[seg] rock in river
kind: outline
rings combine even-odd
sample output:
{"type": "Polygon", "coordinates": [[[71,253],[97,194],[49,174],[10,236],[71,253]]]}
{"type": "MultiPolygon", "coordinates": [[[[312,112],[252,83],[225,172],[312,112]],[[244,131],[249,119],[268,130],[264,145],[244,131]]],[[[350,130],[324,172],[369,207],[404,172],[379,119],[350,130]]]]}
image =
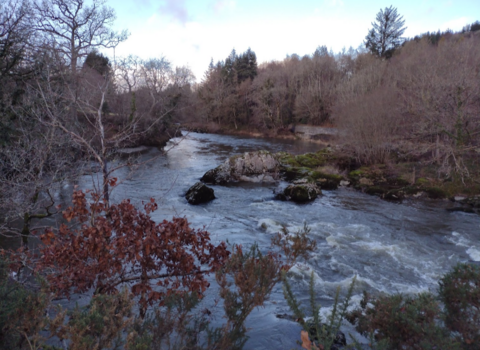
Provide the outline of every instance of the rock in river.
{"type": "Polygon", "coordinates": [[[185,197],[189,203],[194,205],[208,202],[215,199],[214,193],[213,189],[200,182],[198,182],[190,188],[186,193],[185,197]]]}
{"type": "Polygon", "coordinates": [[[295,183],[288,186],[282,191],[276,195],[276,199],[285,200],[290,200],[299,203],[303,203],[312,201],[316,199],[319,194],[321,194],[321,191],[315,184],[307,182],[304,178],[304,180],[296,181],[295,183]]]}
{"type": "Polygon", "coordinates": [[[279,178],[279,163],[271,153],[266,151],[258,151],[256,152],[248,152],[241,155],[231,157],[223,164],[214,169],[207,171],[201,179],[204,183],[223,184],[230,182],[244,181],[247,182],[276,182],[279,178]]]}

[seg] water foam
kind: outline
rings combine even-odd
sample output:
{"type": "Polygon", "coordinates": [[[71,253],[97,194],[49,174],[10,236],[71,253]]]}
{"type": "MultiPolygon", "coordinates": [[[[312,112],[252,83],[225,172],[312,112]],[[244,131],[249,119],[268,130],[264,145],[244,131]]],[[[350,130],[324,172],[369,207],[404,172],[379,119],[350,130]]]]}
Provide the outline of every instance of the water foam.
{"type": "Polygon", "coordinates": [[[464,247],[469,247],[471,246],[470,241],[461,234],[458,232],[453,231],[451,235],[451,237],[447,237],[447,240],[457,246],[464,247]]]}
{"type": "Polygon", "coordinates": [[[477,248],[473,246],[466,250],[466,252],[470,257],[473,261],[479,262],[480,260],[480,250],[477,248]]]}

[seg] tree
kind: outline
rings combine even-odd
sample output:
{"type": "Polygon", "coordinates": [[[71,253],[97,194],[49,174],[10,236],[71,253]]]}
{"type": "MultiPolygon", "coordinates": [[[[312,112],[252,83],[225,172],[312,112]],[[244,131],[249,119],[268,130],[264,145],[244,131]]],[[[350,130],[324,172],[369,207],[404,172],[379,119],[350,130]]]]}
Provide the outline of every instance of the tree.
{"type": "Polygon", "coordinates": [[[60,54],[69,61],[70,69],[73,74],[77,69],[77,60],[88,55],[92,50],[100,48],[114,48],[121,42],[127,39],[129,33],[125,30],[119,33],[109,29],[116,17],[114,9],[104,5],[106,0],[93,0],[91,7],[86,5],[86,0],[44,0],[40,3],[35,3],[35,7],[38,17],[38,22],[37,29],[46,34],[46,38],[50,45],[55,48],[56,52],[60,54]]]}
{"type": "Polygon", "coordinates": [[[373,28],[370,29],[365,39],[365,46],[371,53],[382,58],[390,58],[396,48],[397,48],[402,44],[403,40],[402,36],[407,27],[404,27],[405,21],[402,16],[397,13],[397,9],[391,6],[377,12],[376,21],[372,23],[373,28]]]}

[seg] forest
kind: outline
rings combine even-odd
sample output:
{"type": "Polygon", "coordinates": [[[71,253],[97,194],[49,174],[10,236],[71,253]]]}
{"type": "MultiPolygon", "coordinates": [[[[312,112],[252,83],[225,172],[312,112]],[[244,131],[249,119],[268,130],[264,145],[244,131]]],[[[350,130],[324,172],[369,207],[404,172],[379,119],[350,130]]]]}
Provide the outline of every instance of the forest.
{"type": "Polygon", "coordinates": [[[306,322],[285,277],[288,270],[315,249],[315,242],[308,237],[309,227],[290,236],[280,233],[273,238],[271,251],[212,242],[209,231],[191,228],[187,218],[175,218],[156,223],[151,216],[159,207],[153,198],[138,206],[127,198],[115,203],[110,194],[119,182],[114,173],[120,168],[139,169],[144,163],[133,157],[126,159],[119,157],[123,149],[141,146],[162,147],[172,138],[188,130],[201,132],[259,134],[272,137],[293,137],[292,128],[305,124],[340,130],[334,142],[334,152],[350,161],[350,170],[387,166],[392,171],[402,171],[394,164],[407,164],[405,172],[417,169],[434,184],[475,195],[480,193],[478,154],[480,149],[480,22],[475,22],[459,31],[433,32],[406,39],[402,37],[405,22],[393,6],[380,10],[362,46],[335,53],[322,46],[306,56],[288,55],[284,60],[258,63],[253,48],[239,54],[234,50],[222,61],[210,63],[203,77],[195,77],[188,67],[174,67],[167,57],[145,59],[133,55],[113,58],[103,53],[128,39],[128,31],[114,31],[115,11],[100,0],[7,0],[0,3],[0,281],[0,349],[242,349],[247,339],[246,317],[267,300],[275,285],[283,281],[285,297],[302,327],[302,346],[306,349],[339,349],[337,334],[344,318],[356,323],[358,332],[371,338],[371,349],[428,349],[446,343],[449,349],[476,349],[480,341],[480,271],[477,266],[460,265],[442,278],[439,295],[372,297],[366,294],[360,309],[347,311],[349,294],[345,302],[334,299],[339,312],[323,325],[318,319],[319,306],[311,302],[313,324],[306,322]],[[225,321],[220,327],[209,324],[209,310],[196,308],[212,281],[217,282],[225,321]],[[101,174],[90,190],[75,189],[68,200],[57,197],[63,185],[91,172],[101,174]],[[64,310],[55,301],[81,293],[91,296],[88,306],[64,310]],[[404,317],[393,316],[392,310],[406,310],[404,317]]]}

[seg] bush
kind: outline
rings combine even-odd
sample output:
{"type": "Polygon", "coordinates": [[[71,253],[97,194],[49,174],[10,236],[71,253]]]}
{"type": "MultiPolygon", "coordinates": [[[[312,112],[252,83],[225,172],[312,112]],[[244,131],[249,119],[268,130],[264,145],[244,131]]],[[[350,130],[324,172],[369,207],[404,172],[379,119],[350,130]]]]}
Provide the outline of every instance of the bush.
{"type": "Polygon", "coordinates": [[[366,336],[374,337],[376,341],[387,342],[389,349],[438,349],[438,345],[445,349],[460,349],[459,344],[450,338],[448,331],[440,326],[441,317],[440,306],[432,294],[424,293],[414,296],[407,296],[399,294],[390,296],[382,296],[370,301],[370,295],[364,291],[364,297],[361,303],[361,308],[348,313],[347,318],[356,328],[359,333],[366,336]]]}
{"type": "Polygon", "coordinates": [[[444,303],[445,321],[447,327],[453,331],[458,332],[462,337],[463,342],[467,345],[467,348],[478,349],[480,345],[480,267],[468,264],[459,264],[449,273],[444,276],[440,282],[439,294],[440,300],[444,303]]]}
{"type": "Polygon", "coordinates": [[[36,349],[44,339],[39,333],[46,325],[46,320],[44,316],[46,307],[49,305],[50,301],[47,294],[44,289],[36,292],[26,288],[8,275],[8,267],[9,263],[5,261],[0,257],[0,350],[27,349],[36,349]]]}
{"type": "Polygon", "coordinates": [[[344,334],[340,332],[340,328],[345,317],[352,295],[354,286],[356,279],[356,275],[353,279],[344,301],[341,304],[339,299],[340,291],[340,287],[337,288],[332,311],[324,324],[319,316],[321,306],[315,302],[314,275],[312,271],[309,285],[310,299],[310,312],[312,319],[306,322],[304,321],[305,313],[301,308],[299,303],[292,291],[289,283],[284,273],[284,287],[283,285],[284,296],[290,308],[294,313],[295,317],[303,327],[305,329],[301,333],[302,347],[309,350],[326,349],[336,349],[346,347],[346,339],[344,334]]]}

